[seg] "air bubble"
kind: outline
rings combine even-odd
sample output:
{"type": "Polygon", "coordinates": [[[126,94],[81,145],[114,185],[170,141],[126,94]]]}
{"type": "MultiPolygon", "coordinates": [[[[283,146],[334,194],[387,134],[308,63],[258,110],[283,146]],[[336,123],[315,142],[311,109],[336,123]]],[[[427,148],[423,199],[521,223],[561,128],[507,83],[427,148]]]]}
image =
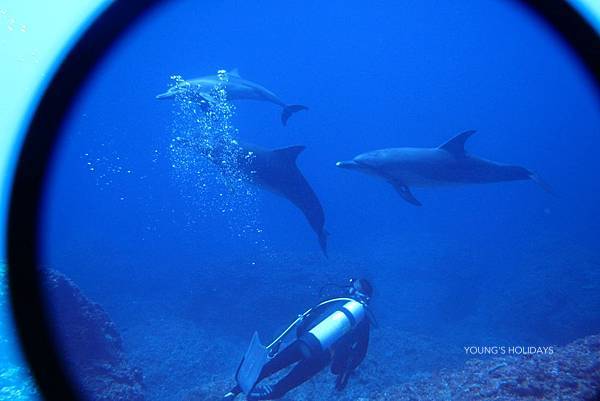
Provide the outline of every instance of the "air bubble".
{"type": "Polygon", "coordinates": [[[198,98],[206,89],[189,84],[175,98],[173,114],[174,118],[172,128],[173,138],[170,148],[170,154],[175,178],[180,182],[180,190],[185,198],[199,205],[194,208],[207,216],[218,212],[227,219],[232,235],[238,237],[242,233],[248,235],[257,232],[244,228],[250,224],[253,228],[257,227],[257,205],[254,186],[249,185],[252,177],[247,168],[251,155],[245,154],[237,140],[238,131],[233,123],[236,108],[228,101],[225,83],[229,80],[226,70],[218,70],[217,75],[217,84],[207,94],[213,101],[199,105],[198,98]]]}

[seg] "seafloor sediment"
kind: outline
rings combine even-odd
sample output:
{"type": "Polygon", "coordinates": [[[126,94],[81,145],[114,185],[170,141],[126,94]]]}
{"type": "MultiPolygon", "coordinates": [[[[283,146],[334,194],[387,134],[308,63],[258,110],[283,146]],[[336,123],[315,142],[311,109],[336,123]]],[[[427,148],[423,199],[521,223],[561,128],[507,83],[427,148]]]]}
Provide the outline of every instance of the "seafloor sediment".
{"type": "MultiPolygon", "coordinates": [[[[462,368],[440,371],[427,376],[422,374],[409,378],[394,377],[394,372],[392,368],[375,376],[369,373],[373,366],[373,361],[360,369],[354,376],[346,390],[338,392],[333,389],[333,378],[329,373],[324,372],[311,381],[287,394],[282,400],[287,401],[329,400],[346,401],[387,401],[391,400],[406,401],[480,401],[484,400],[497,401],[530,401],[551,400],[574,401],[600,401],[600,334],[579,339],[563,347],[556,348],[552,355],[511,356],[493,357],[485,359],[472,359],[466,362],[462,368]]],[[[184,397],[184,401],[218,401],[226,386],[222,379],[199,386],[191,391],[184,397]]]]}
{"type": "Polygon", "coordinates": [[[600,399],[600,334],[579,339],[563,347],[558,348],[552,355],[514,356],[498,357],[485,360],[475,359],[466,362],[463,369],[449,371],[443,370],[427,379],[404,383],[388,391],[382,396],[371,398],[376,400],[391,399],[402,401],[425,400],[455,400],[459,401],[492,400],[502,401],[517,400],[529,401],[538,400],[578,400],[595,401],[600,399]]]}

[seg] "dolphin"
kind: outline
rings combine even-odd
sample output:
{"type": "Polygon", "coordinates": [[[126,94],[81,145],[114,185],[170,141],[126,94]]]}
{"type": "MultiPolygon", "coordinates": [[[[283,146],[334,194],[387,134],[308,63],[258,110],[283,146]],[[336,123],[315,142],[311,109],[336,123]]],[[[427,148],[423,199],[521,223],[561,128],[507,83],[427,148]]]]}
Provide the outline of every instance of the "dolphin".
{"type": "MultiPolygon", "coordinates": [[[[317,235],[319,244],[323,253],[327,258],[327,238],[329,234],[324,228],[325,218],[322,206],[316,194],[296,164],[297,158],[301,152],[305,150],[305,146],[298,145],[270,150],[251,144],[234,141],[228,145],[221,144],[214,147],[209,152],[196,145],[201,154],[206,157],[218,167],[222,167],[224,160],[234,159],[235,166],[252,184],[278,195],[288,200],[302,212],[312,229],[317,235]]],[[[176,138],[179,142],[191,146],[195,146],[194,142],[181,138],[176,138]]]]}
{"type": "MultiPolygon", "coordinates": [[[[240,77],[236,68],[227,73],[228,80],[225,83],[225,91],[229,100],[247,99],[270,102],[282,107],[281,123],[285,126],[291,115],[299,111],[308,109],[306,106],[293,104],[291,105],[285,103],[279,97],[269,90],[258,84],[240,77]]],[[[217,85],[224,82],[220,79],[218,75],[210,75],[208,76],[182,81],[171,87],[167,91],[156,96],[156,99],[169,99],[174,97],[179,94],[187,93],[192,95],[192,98],[200,103],[208,104],[209,105],[215,102],[211,92],[217,85]]]]}
{"type": "Polygon", "coordinates": [[[542,188],[551,193],[551,188],[534,173],[524,167],[500,163],[483,159],[469,154],[465,151],[464,144],[476,131],[472,130],[459,134],[437,148],[387,148],[360,154],[350,161],[343,161],[335,163],[337,167],[358,171],[384,179],[392,185],[404,200],[416,206],[422,206],[411,192],[410,187],[436,186],[458,184],[474,184],[521,180],[532,180],[538,183],[542,188]]]}

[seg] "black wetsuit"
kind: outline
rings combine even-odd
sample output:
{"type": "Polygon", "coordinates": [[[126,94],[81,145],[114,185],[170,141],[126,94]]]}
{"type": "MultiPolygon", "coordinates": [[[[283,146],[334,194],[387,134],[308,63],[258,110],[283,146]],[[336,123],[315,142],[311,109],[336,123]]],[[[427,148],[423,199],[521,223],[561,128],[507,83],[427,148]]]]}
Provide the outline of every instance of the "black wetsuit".
{"type": "MultiPolygon", "coordinates": [[[[331,372],[339,377],[336,383],[336,387],[339,391],[345,387],[348,375],[360,364],[366,355],[369,339],[369,323],[366,317],[328,349],[323,349],[317,339],[309,331],[332,313],[344,304],[342,303],[333,308],[327,308],[327,311],[308,318],[301,324],[297,331],[297,338],[280,352],[263,367],[257,382],[259,382],[277,372],[297,363],[287,374],[273,386],[269,396],[261,399],[279,399],[287,392],[303,383],[311,378],[331,363],[331,372]]],[[[239,390],[239,387],[233,390],[239,390]]]]}

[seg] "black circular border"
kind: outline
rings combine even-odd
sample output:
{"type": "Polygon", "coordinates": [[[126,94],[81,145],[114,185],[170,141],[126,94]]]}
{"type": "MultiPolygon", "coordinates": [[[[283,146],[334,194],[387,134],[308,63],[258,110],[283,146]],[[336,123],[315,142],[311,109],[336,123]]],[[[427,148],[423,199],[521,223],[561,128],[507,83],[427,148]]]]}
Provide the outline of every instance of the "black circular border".
{"type": "MultiPolygon", "coordinates": [[[[53,346],[52,337],[45,314],[37,267],[39,263],[37,230],[46,168],[49,164],[53,149],[60,135],[63,120],[76,96],[89,75],[111,47],[142,15],[159,3],[169,3],[161,0],[114,1],[88,29],[69,53],[54,76],[41,100],[28,128],[17,164],[10,200],[7,237],[8,271],[11,304],[24,354],[43,396],[47,400],[67,401],[79,399],[77,390],[64,373],[59,357],[53,346]]],[[[596,32],[574,8],[564,0],[521,0],[517,2],[524,4],[543,17],[566,41],[579,57],[593,78],[600,94],[600,41],[596,32]]]]}
{"type": "Polygon", "coordinates": [[[52,334],[46,317],[38,271],[39,262],[37,233],[46,168],[50,163],[53,149],[59,137],[63,121],[76,97],[87,78],[114,43],[148,11],[158,4],[160,0],[113,1],[89,27],[70,51],[52,79],[41,100],[28,128],[17,164],[9,207],[7,242],[9,291],[17,330],[24,354],[43,397],[47,400],[65,401],[81,399],[79,392],[64,372],[59,356],[54,348],[52,334]]]}

